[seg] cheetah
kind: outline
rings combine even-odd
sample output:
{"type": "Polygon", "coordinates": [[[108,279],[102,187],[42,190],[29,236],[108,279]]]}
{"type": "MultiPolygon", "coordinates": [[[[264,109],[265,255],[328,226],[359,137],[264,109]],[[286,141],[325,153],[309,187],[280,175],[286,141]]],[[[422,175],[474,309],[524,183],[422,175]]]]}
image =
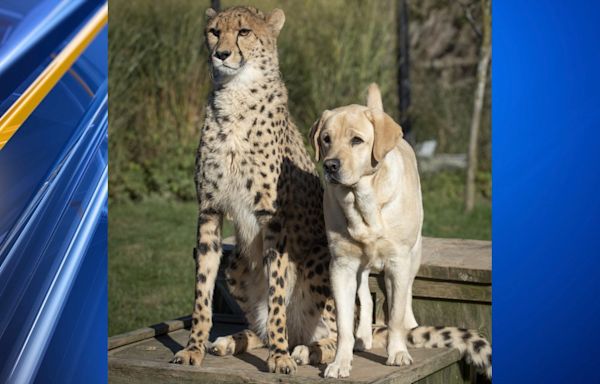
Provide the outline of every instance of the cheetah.
{"type": "Polygon", "coordinates": [[[287,91],[279,71],[276,40],[285,20],[283,11],[276,9],[266,15],[252,7],[234,7],[218,13],[208,8],[205,35],[214,87],[207,101],[206,114],[197,155],[195,178],[199,208],[196,250],[196,293],[190,337],[186,347],[175,355],[173,363],[200,365],[203,360],[211,326],[213,291],[221,256],[221,226],[224,214],[231,217],[235,228],[236,247],[226,271],[228,288],[245,314],[250,328],[235,335],[219,338],[210,345],[209,352],[219,355],[235,353],[267,345],[269,349],[267,364],[270,372],[293,374],[297,368],[296,359],[288,352],[295,346],[307,346],[323,361],[330,361],[335,353],[335,312],[328,275],[329,257],[322,207],[322,188],[318,174],[299,132],[290,118],[287,105],[287,91]]]}
{"type": "MultiPolygon", "coordinates": [[[[196,245],[194,255],[196,269],[195,298],[190,335],[186,346],[175,354],[171,363],[201,366],[206,350],[215,355],[236,354],[260,347],[268,346],[267,368],[270,372],[295,374],[298,364],[324,364],[332,362],[335,356],[337,335],[336,312],[329,275],[330,256],[323,213],[323,189],[316,169],[299,132],[289,115],[287,104],[288,93],[279,71],[276,41],[286,19],[283,11],[276,9],[266,14],[252,7],[233,7],[219,13],[209,8],[206,12],[205,42],[208,49],[213,88],[205,107],[205,119],[196,156],[195,182],[199,208],[196,245]],[[236,246],[225,272],[229,290],[246,316],[249,328],[235,334],[218,338],[211,344],[208,339],[212,324],[212,298],[221,256],[221,228],[224,215],[231,217],[234,225],[236,246]]],[[[469,331],[451,327],[428,327],[418,326],[407,334],[407,345],[419,347],[456,347],[475,362],[483,340],[469,331]]],[[[378,328],[357,340],[355,350],[386,345],[387,328],[378,328]]],[[[360,316],[360,322],[369,321],[365,316],[360,316]]],[[[358,329],[366,329],[365,325],[358,324],[358,329]]]]}

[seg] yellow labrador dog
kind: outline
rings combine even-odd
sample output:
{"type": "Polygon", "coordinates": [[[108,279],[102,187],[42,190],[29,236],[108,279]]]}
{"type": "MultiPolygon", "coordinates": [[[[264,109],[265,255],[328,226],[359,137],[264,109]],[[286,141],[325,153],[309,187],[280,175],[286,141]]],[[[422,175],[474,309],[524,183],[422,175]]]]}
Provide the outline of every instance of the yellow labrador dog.
{"type": "Polygon", "coordinates": [[[352,354],[355,343],[353,332],[354,305],[357,289],[360,303],[359,324],[356,331],[356,349],[370,349],[372,342],[372,301],[368,285],[368,277],[371,269],[384,270],[389,306],[388,340],[387,347],[387,365],[409,365],[412,361],[406,343],[407,332],[417,325],[412,309],[412,284],[420,264],[421,254],[423,212],[420,185],[415,154],[409,144],[403,139],[402,129],[383,109],[379,88],[373,83],[368,89],[367,106],[351,105],[324,112],[321,118],[313,127],[311,137],[318,157],[322,153],[326,186],[324,198],[325,223],[332,257],[331,268],[331,282],[337,310],[338,336],[336,358],[325,370],[325,377],[348,377],[351,368],[352,354]]]}
{"type": "Polygon", "coordinates": [[[421,262],[423,210],[419,176],[415,154],[403,137],[402,129],[383,109],[380,91],[375,83],[368,89],[367,106],[351,105],[324,112],[311,129],[311,142],[315,149],[317,161],[322,157],[326,184],[324,199],[324,213],[328,239],[332,258],[330,269],[332,288],[337,310],[338,339],[335,360],[325,369],[325,377],[349,377],[354,349],[370,349],[373,343],[372,318],[373,305],[368,285],[368,277],[371,270],[384,270],[389,312],[388,328],[375,331],[379,339],[388,337],[381,345],[387,345],[387,365],[407,365],[413,362],[406,346],[428,348],[455,347],[482,372],[491,378],[491,347],[488,341],[475,331],[453,327],[417,326],[412,307],[412,285],[421,262]],[[359,321],[354,339],[354,323],[355,299],[357,290],[360,304],[359,321]]]}

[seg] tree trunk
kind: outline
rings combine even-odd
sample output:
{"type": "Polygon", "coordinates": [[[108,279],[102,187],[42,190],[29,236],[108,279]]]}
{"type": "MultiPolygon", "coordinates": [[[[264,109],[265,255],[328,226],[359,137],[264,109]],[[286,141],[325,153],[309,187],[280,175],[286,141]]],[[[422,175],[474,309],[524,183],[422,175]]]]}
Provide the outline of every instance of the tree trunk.
{"type": "Polygon", "coordinates": [[[475,203],[475,179],[478,163],[478,141],[485,90],[487,79],[487,74],[492,51],[491,44],[491,0],[482,0],[483,15],[482,20],[482,43],[477,72],[477,83],[474,100],[474,107],[470,130],[470,135],[468,153],[468,160],[465,199],[465,210],[468,212],[472,211],[475,203]]]}
{"type": "Polygon", "coordinates": [[[218,12],[221,10],[220,1],[221,0],[211,0],[211,8],[218,12]]]}
{"type": "Polygon", "coordinates": [[[397,0],[397,60],[398,70],[397,74],[399,106],[399,121],[405,136],[409,142],[412,136],[411,131],[411,126],[408,114],[408,110],[411,101],[410,99],[409,56],[410,41],[409,37],[408,12],[409,12],[406,0],[397,0]]]}

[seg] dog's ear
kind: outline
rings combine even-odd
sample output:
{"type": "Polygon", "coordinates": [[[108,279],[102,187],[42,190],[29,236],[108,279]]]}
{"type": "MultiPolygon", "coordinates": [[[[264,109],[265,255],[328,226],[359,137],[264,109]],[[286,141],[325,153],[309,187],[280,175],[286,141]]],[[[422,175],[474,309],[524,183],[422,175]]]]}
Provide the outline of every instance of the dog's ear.
{"type": "Polygon", "coordinates": [[[367,95],[367,105],[370,109],[383,111],[383,106],[381,94],[379,87],[376,83],[371,83],[368,88],[367,95]]]}
{"type": "Polygon", "coordinates": [[[382,160],[396,145],[398,141],[403,135],[402,128],[387,114],[380,110],[370,110],[366,112],[367,116],[372,123],[374,128],[374,139],[372,151],[372,161],[374,166],[382,160]]]}
{"type": "Polygon", "coordinates": [[[207,10],[206,8],[205,14],[206,20],[209,20],[213,18],[217,15],[217,11],[216,11],[212,8],[208,8],[207,10]]]}
{"type": "Polygon", "coordinates": [[[309,135],[309,139],[312,146],[315,152],[315,158],[317,162],[320,161],[320,140],[319,138],[321,129],[326,118],[326,114],[330,111],[326,110],[321,116],[312,126],[309,135]]]}
{"type": "Polygon", "coordinates": [[[276,37],[278,36],[285,22],[285,15],[282,9],[274,8],[266,17],[266,21],[274,35],[276,37]]]}

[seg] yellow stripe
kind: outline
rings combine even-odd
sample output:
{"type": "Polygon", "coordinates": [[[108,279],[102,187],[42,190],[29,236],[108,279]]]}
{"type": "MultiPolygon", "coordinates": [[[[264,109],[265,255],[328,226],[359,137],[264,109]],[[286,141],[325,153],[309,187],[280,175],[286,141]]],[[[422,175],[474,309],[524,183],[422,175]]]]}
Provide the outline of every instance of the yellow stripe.
{"type": "Polygon", "coordinates": [[[69,43],[54,59],[17,100],[0,119],[0,150],[19,128],[52,89],[65,73],[73,64],[99,32],[108,22],[108,6],[106,3],[69,43]]]}

